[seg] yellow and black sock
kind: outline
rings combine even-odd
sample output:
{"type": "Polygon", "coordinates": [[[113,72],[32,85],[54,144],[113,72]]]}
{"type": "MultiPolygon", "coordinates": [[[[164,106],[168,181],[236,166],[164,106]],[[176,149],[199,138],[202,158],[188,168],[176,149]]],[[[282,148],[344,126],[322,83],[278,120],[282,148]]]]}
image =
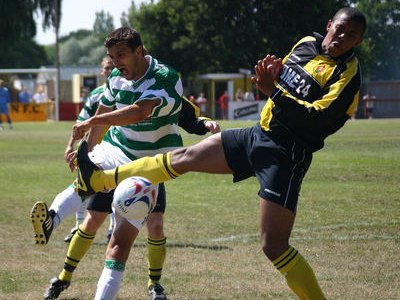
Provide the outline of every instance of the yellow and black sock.
{"type": "Polygon", "coordinates": [[[86,232],[81,229],[82,224],[74,235],[70,243],[68,248],[67,255],[64,262],[64,269],[60,274],[58,278],[63,281],[71,281],[73,272],[90,247],[96,234],[91,234],[86,232]]]}
{"type": "Polygon", "coordinates": [[[162,274],[162,271],[166,255],[166,237],[158,240],[149,238],[147,239],[148,259],[149,273],[149,277],[148,286],[159,282],[162,274]]]}
{"type": "Polygon", "coordinates": [[[288,285],[291,289],[300,299],[305,300],[321,300],[325,299],[324,295],[317,281],[314,273],[312,269],[305,259],[301,255],[294,247],[290,246],[288,250],[283,253],[280,257],[273,261],[274,266],[285,276],[288,285]]]}
{"type": "Polygon", "coordinates": [[[136,176],[140,176],[146,178],[152,182],[152,184],[158,184],[177,177],[180,175],[171,167],[171,153],[169,152],[165,154],[159,154],[155,156],[141,158],[111,170],[99,171],[94,171],[90,181],[91,186],[96,192],[114,188],[123,180],[129,177],[136,176]]]}

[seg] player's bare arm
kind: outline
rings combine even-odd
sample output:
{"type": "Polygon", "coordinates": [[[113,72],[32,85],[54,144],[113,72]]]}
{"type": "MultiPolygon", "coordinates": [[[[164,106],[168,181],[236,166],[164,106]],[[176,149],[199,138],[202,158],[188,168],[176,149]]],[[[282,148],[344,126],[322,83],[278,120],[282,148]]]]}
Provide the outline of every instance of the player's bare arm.
{"type": "Polygon", "coordinates": [[[101,114],[97,114],[91,118],[78,124],[75,124],[73,128],[73,136],[75,139],[79,139],[83,138],[84,134],[93,127],[98,125],[119,126],[126,125],[138,122],[143,120],[147,118],[155,107],[160,104],[160,99],[152,99],[150,100],[140,101],[134,104],[128,106],[124,108],[108,112],[101,114]]]}
{"type": "Polygon", "coordinates": [[[75,165],[74,161],[76,156],[75,153],[74,149],[75,139],[74,139],[71,134],[70,140],[69,138],[66,148],[64,152],[64,157],[65,161],[68,165],[72,173],[75,169],[75,165]]]}
{"type": "MultiPolygon", "coordinates": [[[[86,141],[88,142],[88,146],[91,151],[96,144],[97,144],[105,126],[103,125],[96,125],[91,128],[86,137],[86,141]]],[[[96,111],[95,115],[99,115],[107,113],[113,111],[113,109],[114,108],[105,106],[100,103],[96,111]]]]}
{"type": "Polygon", "coordinates": [[[74,147],[75,141],[72,136],[72,134],[67,144],[66,148],[64,152],[64,158],[67,163],[68,163],[68,156],[74,151],[74,147]]]}

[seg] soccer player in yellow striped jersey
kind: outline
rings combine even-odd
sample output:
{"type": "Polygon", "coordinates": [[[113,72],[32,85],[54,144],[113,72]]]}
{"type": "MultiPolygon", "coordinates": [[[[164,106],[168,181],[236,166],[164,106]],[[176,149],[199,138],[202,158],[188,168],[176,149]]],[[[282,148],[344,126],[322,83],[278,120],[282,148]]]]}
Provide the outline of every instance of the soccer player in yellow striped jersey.
{"type": "Polygon", "coordinates": [[[166,154],[143,158],[111,170],[103,171],[97,170],[87,157],[86,143],[81,144],[78,150],[78,179],[76,183],[79,194],[87,194],[114,187],[125,178],[132,176],[143,176],[155,184],[169,180],[191,171],[224,174],[233,174],[234,182],[255,176],[260,183],[260,233],[263,252],[285,278],[289,287],[300,299],[317,300],[325,298],[312,269],[300,252],[288,243],[295,219],[299,193],[302,181],[312,161],[312,153],[323,147],[325,138],[340,129],[351,116],[357,104],[361,81],[359,65],[354,53],[354,48],[361,44],[366,25],[366,19],[362,12],[353,7],[346,7],[339,10],[327,24],[327,34],[323,37],[317,34],[304,38],[293,47],[291,51],[283,60],[270,54],[256,64],[253,82],[269,99],[262,111],[260,123],[250,128],[227,130],[209,137],[197,144],[172,151],[166,154]]]}

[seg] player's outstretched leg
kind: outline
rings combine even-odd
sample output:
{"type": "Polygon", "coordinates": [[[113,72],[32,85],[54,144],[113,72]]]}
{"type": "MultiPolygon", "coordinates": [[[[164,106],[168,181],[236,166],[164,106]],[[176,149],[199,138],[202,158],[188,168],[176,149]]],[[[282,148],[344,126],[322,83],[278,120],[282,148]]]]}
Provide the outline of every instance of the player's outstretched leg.
{"type": "Polygon", "coordinates": [[[46,300],[57,299],[61,292],[68,288],[70,284],[70,282],[61,280],[56,277],[55,277],[51,279],[49,288],[46,289],[44,293],[44,299],[46,300]]]}
{"type": "Polygon", "coordinates": [[[49,211],[47,206],[43,201],[38,201],[33,205],[31,212],[31,217],[33,228],[35,234],[34,237],[37,244],[42,245],[46,245],[48,242],[54,227],[53,220],[54,211],[49,211]]]}
{"type": "Polygon", "coordinates": [[[98,166],[91,161],[88,155],[88,146],[86,141],[82,140],[79,145],[77,152],[77,170],[78,174],[77,181],[75,182],[78,194],[81,196],[89,196],[95,193],[90,183],[90,179],[94,171],[99,169],[98,166]]]}
{"type": "Polygon", "coordinates": [[[88,155],[88,147],[86,141],[82,141],[79,146],[77,152],[77,161],[78,177],[76,181],[74,182],[76,191],[82,196],[87,196],[97,192],[99,192],[115,188],[122,180],[132,176],[141,176],[148,179],[154,184],[158,184],[168,180],[177,178],[180,174],[175,171],[171,165],[171,153],[159,154],[152,157],[144,157],[110,170],[100,170],[90,159],[88,155]]]}

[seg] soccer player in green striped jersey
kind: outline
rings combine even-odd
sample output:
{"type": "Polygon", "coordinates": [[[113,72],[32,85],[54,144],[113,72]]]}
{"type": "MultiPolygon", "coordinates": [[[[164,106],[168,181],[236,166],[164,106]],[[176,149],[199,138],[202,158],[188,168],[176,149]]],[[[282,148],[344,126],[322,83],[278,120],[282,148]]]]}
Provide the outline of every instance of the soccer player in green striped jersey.
{"type": "Polygon", "coordinates": [[[84,142],[78,149],[78,174],[77,189],[82,194],[91,193],[114,187],[125,178],[133,176],[142,176],[156,184],[175,178],[190,171],[224,174],[233,174],[234,183],[255,176],[260,184],[260,233],[262,248],[265,255],[285,278],[289,287],[299,299],[312,300],[321,300],[325,298],[312,269],[305,258],[289,242],[296,215],[297,204],[302,181],[312,161],[313,152],[323,148],[325,139],[341,128],[352,115],[358,103],[361,80],[361,71],[353,49],[361,44],[366,26],[366,18],[360,11],[352,7],[346,7],[339,10],[327,24],[327,32],[325,36],[314,34],[300,40],[283,60],[272,55],[268,55],[257,63],[252,81],[269,98],[261,113],[260,123],[249,128],[227,130],[209,137],[197,144],[167,153],[139,159],[130,163],[111,170],[101,171],[96,169],[87,157],[84,142]]]}
{"type": "MultiPolygon", "coordinates": [[[[103,95],[96,115],[86,121],[76,124],[73,128],[80,133],[73,136],[79,140],[90,129],[87,139],[91,149],[102,127],[111,125],[101,144],[94,147],[91,153],[93,161],[105,169],[111,168],[140,157],[169,151],[183,145],[177,124],[180,120],[182,103],[181,98],[183,90],[181,81],[176,71],[145,53],[139,34],[131,28],[122,27],[111,33],[106,39],[105,46],[116,67],[107,80],[107,88],[103,95]]],[[[107,249],[105,268],[99,280],[96,299],[114,299],[117,295],[125,266],[132,245],[145,220],[126,220],[116,216],[116,226],[107,249]]],[[[150,296],[155,299],[166,299],[162,290],[153,289],[161,287],[157,283],[161,274],[163,256],[162,252],[158,257],[153,256],[153,260],[159,260],[157,268],[149,270],[151,279],[149,289],[150,296]]],[[[159,248],[165,252],[165,238],[161,236],[148,241],[149,248],[159,248]]],[[[88,232],[77,231],[89,241],[94,236],[88,232]]],[[[214,121],[207,121],[208,129],[212,131],[216,128],[214,121]]],[[[77,263],[69,259],[66,263],[75,269],[77,263]]],[[[148,223],[159,224],[152,222],[152,213],[148,223]]]]}

